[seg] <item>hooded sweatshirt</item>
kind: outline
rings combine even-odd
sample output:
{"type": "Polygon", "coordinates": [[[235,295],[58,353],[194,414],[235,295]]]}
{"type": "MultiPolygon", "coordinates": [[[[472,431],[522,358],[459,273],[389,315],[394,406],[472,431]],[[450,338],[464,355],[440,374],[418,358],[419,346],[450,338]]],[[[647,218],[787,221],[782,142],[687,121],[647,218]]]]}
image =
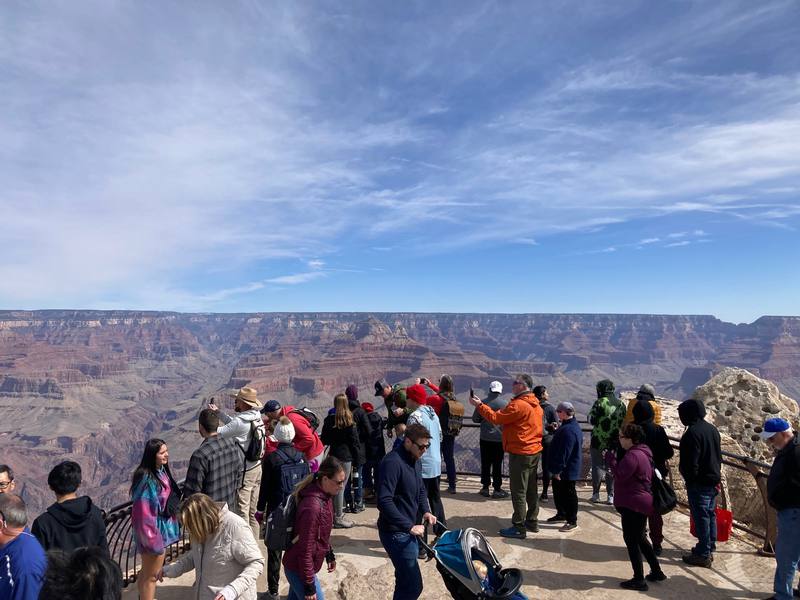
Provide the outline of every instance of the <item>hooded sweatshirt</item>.
{"type": "Polygon", "coordinates": [[[31,532],[39,541],[45,551],[56,549],[70,552],[79,547],[96,546],[108,552],[105,523],[100,509],[95,507],[88,495],[52,504],[45,513],[36,518],[32,526],[31,532]]]}
{"type": "Polygon", "coordinates": [[[721,444],[719,432],[715,426],[704,420],[706,410],[704,405],[700,400],[690,399],[681,403],[678,408],[680,420],[687,428],[680,441],[680,456],[679,469],[687,485],[706,487],[713,487],[721,482],[721,444]]]}
{"type": "Polygon", "coordinates": [[[589,421],[593,427],[591,435],[591,447],[603,450],[609,449],[617,443],[617,433],[623,421],[626,409],[614,392],[614,384],[609,380],[602,380],[596,384],[597,399],[590,410],[589,421]]]}
{"type": "Polygon", "coordinates": [[[673,457],[674,451],[665,430],[659,425],[655,424],[654,412],[649,402],[642,402],[636,404],[633,408],[633,422],[641,426],[645,433],[645,443],[652,451],[654,464],[662,475],[666,476],[666,461],[673,457]]]}
{"type": "Polygon", "coordinates": [[[535,395],[530,391],[525,391],[511,399],[507,406],[499,411],[495,411],[486,404],[482,403],[476,409],[485,420],[493,424],[503,426],[502,437],[503,449],[507,452],[519,455],[534,455],[542,451],[543,420],[543,412],[535,395]]]}
{"type": "Polygon", "coordinates": [[[770,505],[777,510],[800,507],[800,446],[797,433],[785,447],[777,453],[770,471],[767,483],[768,499],[770,505]]]}

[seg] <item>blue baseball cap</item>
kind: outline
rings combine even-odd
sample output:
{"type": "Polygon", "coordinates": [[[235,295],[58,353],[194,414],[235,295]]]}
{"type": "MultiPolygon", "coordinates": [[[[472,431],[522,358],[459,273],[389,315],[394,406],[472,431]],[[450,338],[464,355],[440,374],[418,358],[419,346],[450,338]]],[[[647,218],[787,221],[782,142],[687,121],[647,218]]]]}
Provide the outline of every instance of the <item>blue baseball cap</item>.
{"type": "Polygon", "coordinates": [[[281,409],[281,403],[276,400],[270,400],[265,403],[264,407],[261,412],[264,413],[268,413],[277,411],[281,409]]]}
{"type": "Polygon", "coordinates": [[[771,418],[766,421],[764,425],[763,430],[760,435],[761,435],[762,440],[767,440],[774,436],[775,434],[791,430],[791,425],[787,420],[780,418],[771,418]]]}

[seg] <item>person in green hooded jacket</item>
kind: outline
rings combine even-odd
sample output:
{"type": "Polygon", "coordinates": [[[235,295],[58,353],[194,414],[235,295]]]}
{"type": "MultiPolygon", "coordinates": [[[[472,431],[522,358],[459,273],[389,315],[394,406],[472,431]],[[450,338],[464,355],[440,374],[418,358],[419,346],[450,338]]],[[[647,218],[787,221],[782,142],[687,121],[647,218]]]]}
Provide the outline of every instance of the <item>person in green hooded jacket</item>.
{"type": "Polygon", "coordinates": [[[614,448],[618,443],[617,434],[623,422],[626,412],[626,408],[616,396],[614,382],[605,378],[596,384],[597,399],[592,406],[589,413],[589,422],[593,427],[591,437],[590,451],[593,493],[589,501],[600,502],[601,477],[605,472],[605,479],[608,504],[613,504],[613,477],[610,470],[606,468],[604,457],[606,451],[614,448]]]}

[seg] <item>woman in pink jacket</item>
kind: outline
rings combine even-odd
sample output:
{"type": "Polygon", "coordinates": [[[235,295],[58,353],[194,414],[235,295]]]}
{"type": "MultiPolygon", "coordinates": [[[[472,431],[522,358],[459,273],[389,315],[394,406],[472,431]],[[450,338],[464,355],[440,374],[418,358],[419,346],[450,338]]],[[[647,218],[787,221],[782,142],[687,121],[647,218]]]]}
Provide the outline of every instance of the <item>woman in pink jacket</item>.
{"type": "Polygon", "coordinates": [[[344,487],[346,480],[345,471],[341,462],[333,456],[328,456],[321,464],[317,472],[310,475],[297,485],[293,494],[297,505],[295,520],[295,538],[283,558],[284,571],[290,585],[288,600],[325,600],[316,574],[325,559],[330,573],[336,569],[335,556],[329,542],[333,523],[333,505],[332,498],[344,487]]]}
{"type": "Polygon", "coordinates": [[[615,485],[614,506],[621,515],[623,536],[634,573],[633,579],[620,582],[620,586],[626,589],[648,591],[648,582],[658,582],[666,579],[653,549],[646,535],[647,520],[653,509],[653,499],[651,491],[651,483],[653,475],[653,463],[651,450],[645,443],[645,432],[639,425],[628,423],[623,426],[619,433],[620,443],[625,453],[613,469],[615,485]],[[645,578],[643,569],[642,554],[648,562],[651,571],[645,578]]]}

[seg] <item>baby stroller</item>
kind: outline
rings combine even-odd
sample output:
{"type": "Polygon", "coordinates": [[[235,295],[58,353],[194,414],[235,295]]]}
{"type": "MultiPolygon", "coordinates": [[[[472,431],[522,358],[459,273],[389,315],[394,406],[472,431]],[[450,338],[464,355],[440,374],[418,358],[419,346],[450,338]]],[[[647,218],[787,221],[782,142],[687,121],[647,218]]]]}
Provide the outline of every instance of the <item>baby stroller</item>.
{"type": "Polygon", "coordinates": [[[444,531],[434,542],[432,547],[421,542],[429,557],[436,558],[436,565],[451,596],[456,600],[495,600],[526,597],[519,591],[523,580],[521,570],[514,568],[503,569],[497,557],[482,533],[474,528],[468,528],[461,530],[449,530],[438,524],[438,529],[444,531]],[[473,561],[479,561],[488,567],[485,577],[480,576],[473,561]]]}

